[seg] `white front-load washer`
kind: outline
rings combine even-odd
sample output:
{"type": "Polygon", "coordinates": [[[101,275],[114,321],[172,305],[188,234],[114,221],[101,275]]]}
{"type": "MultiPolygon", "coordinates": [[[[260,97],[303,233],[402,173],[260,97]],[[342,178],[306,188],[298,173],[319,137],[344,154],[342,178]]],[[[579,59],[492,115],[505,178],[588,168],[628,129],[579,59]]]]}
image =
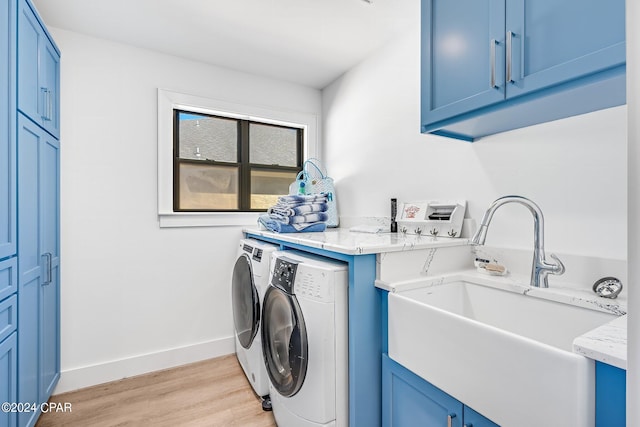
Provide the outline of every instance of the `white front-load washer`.
{"type": "Polygon", "coordinates": [[[278,246],[252,239],[242,239],[239,243],[237,257],[233,270],[232,281],[232,304],[235,334],[235,346],[237,358],[255,393],[263,399],[263,406],[265,410],[270,408],[268,397],[269,393],[269,382],[262,356],[261,317],[262,300],[269,282],[271,254],[277,250],[278,246]]]}
{"type": "Polygon", "coordinates": [[[264,297],[263,307],[262,334],[264,359],[270,381],[270,396],[275,419],[278,427],[316,427],[323,426],[348,427],[348,264],[291,250],[274,252],[272,256],[271,268],[272,272],[270,284],[264,297]]]}

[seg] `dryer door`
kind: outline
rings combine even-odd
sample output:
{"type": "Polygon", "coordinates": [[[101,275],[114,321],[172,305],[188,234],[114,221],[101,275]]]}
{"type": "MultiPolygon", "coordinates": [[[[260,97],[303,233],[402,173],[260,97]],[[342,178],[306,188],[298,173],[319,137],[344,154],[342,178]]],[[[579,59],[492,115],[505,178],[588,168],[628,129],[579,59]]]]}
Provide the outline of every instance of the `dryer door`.
{"type": "Polygon", "coordinates": [[[281,395],[288,397],[295,395],[300,389],[305,379],[308,362],[308,347],[307,334],[304,319],[297,300],[295,296],[288,294],[276,287],[269,286],[263,302],[263,321],[262,328],[263,350],[266,368],[272,384],[281,395]]]}
{"type": "Polygon", "coordinates": [[[240,343],[246,350],[250,347],[257,333],[260,322],[260,306],[258,292],[255,286],[253,276],[251,261],[247,254],[242,254],[237,260],[234,267],[232,279],[232,304],[235,329],[240,343]]]}

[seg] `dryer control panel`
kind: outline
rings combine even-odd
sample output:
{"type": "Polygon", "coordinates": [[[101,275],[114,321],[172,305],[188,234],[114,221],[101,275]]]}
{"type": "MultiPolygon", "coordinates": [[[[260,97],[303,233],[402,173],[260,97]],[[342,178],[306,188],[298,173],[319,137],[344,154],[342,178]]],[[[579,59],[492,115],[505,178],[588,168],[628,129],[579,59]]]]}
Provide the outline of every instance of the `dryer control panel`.
{"type": "Polygon", "coordinates": [[[298,265],[296,261],[283,257],[277,257],[275,260],[275,265],[272,280],[272,284],[289,294],[293,294],[293,286],[298,265]]]}

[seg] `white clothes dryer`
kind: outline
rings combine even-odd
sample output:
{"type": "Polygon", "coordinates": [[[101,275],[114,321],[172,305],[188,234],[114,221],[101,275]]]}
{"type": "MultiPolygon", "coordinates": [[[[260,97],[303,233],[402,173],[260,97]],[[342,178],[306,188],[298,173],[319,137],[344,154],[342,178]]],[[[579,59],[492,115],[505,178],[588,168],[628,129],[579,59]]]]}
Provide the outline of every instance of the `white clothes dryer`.
{"type": "Polygon", "coordinates": [[[268,284],[270,271],[269,265],[271,258],[271,254],[277,250],[278,246],[252,239],[243,239],[239,241],[237,259],[233,268],[232,283],[232,304],[235,333],[235,346],[237,358],[255,393],[263,399],[263,409],[270,410],[269,393],[269,382],[263,360],[262,349],[262,340],[260,331],[262,300],[268,284]]]}
{"type": "Polygon", "coordinates": [[[270,284],[264,296],[262,334],[264,359],[270,381],[270,394],[274,416],[278,427],[348,427],[348,269],[347,264],[295,251],[279,251],[273,253],[271,265],[272,273],[270,284]]]}

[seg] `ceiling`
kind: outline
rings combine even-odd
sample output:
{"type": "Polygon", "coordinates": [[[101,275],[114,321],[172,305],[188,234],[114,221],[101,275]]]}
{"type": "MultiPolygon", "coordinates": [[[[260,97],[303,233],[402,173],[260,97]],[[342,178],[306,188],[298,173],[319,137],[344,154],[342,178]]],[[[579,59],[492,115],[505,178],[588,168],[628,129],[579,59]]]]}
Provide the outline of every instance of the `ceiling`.
{"type": "Polygon", "coordinates": [[[419,11],[419,0],[345,0],[46,0],[33,0],[46,25],[237,70],[274,78],[321,89],[369,55],[373,51],[398,34],[412,22],[419,11]]]}

